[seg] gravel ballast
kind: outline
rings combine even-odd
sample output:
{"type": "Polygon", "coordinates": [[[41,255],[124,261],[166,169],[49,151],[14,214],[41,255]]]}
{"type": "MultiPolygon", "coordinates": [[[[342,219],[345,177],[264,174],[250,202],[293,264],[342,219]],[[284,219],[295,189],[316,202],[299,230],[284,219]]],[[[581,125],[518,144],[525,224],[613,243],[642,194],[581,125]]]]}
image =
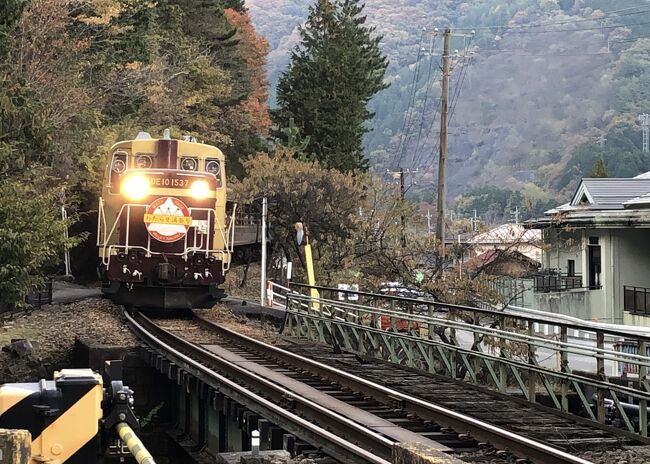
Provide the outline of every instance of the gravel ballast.
{"type": "Polygon", "coordinates": [[[14,353],[3,350],[0,354],[0,383],[37,381],[42,378],[51,379],[53,371],[73,366],[71,356],[76,337],[101,344],[130,347],[139,344],[125,323],[120,307],[103,298],[89,298],[74,303],[58,305],[47,305],[4,322],[0,331],[0,345],[4,347],[10,344],[12,340],[23,339],[28,340],[34,349],[31,353],[18,356],[14,353]]]}

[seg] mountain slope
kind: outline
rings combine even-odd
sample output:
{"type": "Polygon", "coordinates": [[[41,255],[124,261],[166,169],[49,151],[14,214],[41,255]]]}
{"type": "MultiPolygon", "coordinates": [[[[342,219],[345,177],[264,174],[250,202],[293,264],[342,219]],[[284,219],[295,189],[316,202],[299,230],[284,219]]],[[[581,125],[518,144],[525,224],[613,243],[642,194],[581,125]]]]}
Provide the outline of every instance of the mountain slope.
{"type": "MultiPolygon", "coordinates": [[[[640,153],[640,130],[634,125],[638,110],[650,107],[650,96],[645,84],[650,82],[650,46],[644,45],[650,18],[650,3],[645,0],[487,0],[472,1],[440,0],[367,0],[366,12],[370,21],[384,37],[381,47],[391,61],[387,79],[393,84],[373,100],[372,105],[377,114],[366,142],[367,153],[378,172],[391,168],[418,168],[424,173],[418,181],[422,197],[431,200],[436,177],[438,127],[440,36],[431,48],[432,30],[450,25],[455,32],[467,34],[452,40],[454,55],[451,88],[451,119],[448,169],[450,198],[487,183],[527,192],[567,194],[581,175],[587,175],[599,155],[603,157],[610,173],[629,175],[620,162],[622,153],[635,159],[633,171],[650,170],[650,159],[640,153]]],[[[290,50],[298,40],[298,28],[309,5],[300,0],[247,0],[247,4],[259,31],[268,37],[273,50],[269,60],[269,77],[273,84],[287,64],[290,50]]]]}

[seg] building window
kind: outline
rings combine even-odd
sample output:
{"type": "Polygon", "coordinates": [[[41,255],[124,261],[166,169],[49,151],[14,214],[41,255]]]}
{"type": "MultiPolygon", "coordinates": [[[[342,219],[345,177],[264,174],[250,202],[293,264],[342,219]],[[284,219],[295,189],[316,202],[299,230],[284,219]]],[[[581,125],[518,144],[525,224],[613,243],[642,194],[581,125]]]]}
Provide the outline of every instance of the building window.
{"type": "Polygon", "coordinates": [[[597,289],[601,288],[601,246],[600,248],[598,237],[589,237],[588,250],[588,283],[589,289],[597,289]]]}
{"type": "Polygon", "coordinates": [[[576,276],[575,275],[575,260],[568,260],[567,263],[567,276],[572,277],[576,276]]]}
{"type": "Polygon", "coordinates": [[[636,314],[650,316],[650,289],[641,287],[636,287],[624,286],[624,310],[636,314]]]}

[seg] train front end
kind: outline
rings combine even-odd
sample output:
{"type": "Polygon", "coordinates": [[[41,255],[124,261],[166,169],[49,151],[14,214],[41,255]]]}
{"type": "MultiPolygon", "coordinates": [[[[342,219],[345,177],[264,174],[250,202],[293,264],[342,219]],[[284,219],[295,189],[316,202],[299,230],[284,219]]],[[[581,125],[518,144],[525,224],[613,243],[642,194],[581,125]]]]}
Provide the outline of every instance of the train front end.
{"type": "Polygon", "coordinates": [[[171,139],[167,130],[162,139],[153,139],[146,133],[139,134],[135,140],[118,143],[112,147],[105,174],[99,207],[98,230],[98,246],[104,293],[110,295],[116,302],[129,306],[175,310],[208,307],[225,295],[221,288],[230,265],[232,250],[233,224],[226,212],[226,188],[223,153],[216,147],[199,143],[189,137],[179,140],[171,139]]]}

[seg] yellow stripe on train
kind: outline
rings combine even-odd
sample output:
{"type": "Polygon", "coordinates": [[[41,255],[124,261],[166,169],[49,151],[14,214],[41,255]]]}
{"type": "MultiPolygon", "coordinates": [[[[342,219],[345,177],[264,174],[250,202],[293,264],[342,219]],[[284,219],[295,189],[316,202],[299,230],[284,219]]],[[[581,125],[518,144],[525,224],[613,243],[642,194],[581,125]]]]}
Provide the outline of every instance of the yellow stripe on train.
{"type": "Polygon", "coordinates": [[[168,224],[179,225],[192,226],[192,217],[190,216],[161,215],[152,214],[144,214],[144,222],[149,223],[168,224]]]}

